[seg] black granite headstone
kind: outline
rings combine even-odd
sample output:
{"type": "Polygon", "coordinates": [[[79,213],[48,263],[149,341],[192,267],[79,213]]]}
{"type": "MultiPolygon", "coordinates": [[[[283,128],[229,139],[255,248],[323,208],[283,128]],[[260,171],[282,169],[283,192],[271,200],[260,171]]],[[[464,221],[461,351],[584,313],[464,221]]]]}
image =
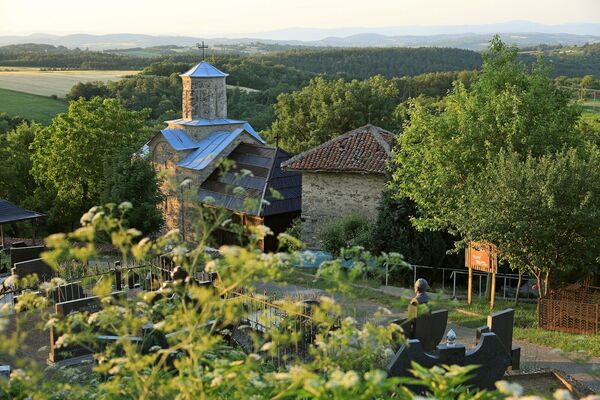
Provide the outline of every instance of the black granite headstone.
{"type": "Polygon", "coordinates": [[[53,270],[42,258],[38,258],[25,261],[14,263],[14,267],[12,270],[13,274],[17,276],[20,279],[24,278],[30,275],[37,275],[40,282],[47,281],[51,279],[53,275],[53,270]]]}
{"type": "Polygon", "coordinates": [[[35,259],[39,259],[42,252],[46,250],[45,246],[31,246],[27,247],[10,247],[10,254],[12,266],[17,263],[21,262],[35,259]]]}

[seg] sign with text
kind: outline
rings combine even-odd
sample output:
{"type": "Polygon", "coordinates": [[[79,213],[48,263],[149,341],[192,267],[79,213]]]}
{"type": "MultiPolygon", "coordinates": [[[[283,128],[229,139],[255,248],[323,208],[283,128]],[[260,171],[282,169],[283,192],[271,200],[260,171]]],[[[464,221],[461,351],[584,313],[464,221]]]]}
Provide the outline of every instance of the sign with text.
{"type": "Polygon", "coordinates": [[[470,242],[466,250],[465,257],[465,266],[472,269],[490,273],[497,273],[497,251],[494,245],[488,243],[478,242],[470,242]]]}

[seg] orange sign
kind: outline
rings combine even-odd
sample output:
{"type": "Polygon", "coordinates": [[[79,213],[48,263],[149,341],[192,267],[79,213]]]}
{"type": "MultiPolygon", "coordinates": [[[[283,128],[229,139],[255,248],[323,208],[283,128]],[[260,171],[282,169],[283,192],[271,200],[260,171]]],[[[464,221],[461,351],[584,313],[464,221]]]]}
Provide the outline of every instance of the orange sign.
{"type": "Polygon", "coordinates": [[[470,242],[465,254],[465,266],[472,269],[486,272],[497,273],[497,252],[496,247],[488,243],[476,242],[470,242]]]}

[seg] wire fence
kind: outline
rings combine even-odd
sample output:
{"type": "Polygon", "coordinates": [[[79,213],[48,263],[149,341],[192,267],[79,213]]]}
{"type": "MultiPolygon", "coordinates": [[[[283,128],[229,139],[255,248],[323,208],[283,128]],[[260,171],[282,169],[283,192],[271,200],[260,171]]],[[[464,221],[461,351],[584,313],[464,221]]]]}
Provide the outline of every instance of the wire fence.
{"type": "MultiPolygon", "coordinates": [[[[466,298],[467,294],[468,278],[468,269],[447,268],[443,267],[436,268],[428,266],[414,265],[410,265],[412,286],[420,278],[426,278],[432,289],[441,291],[446,294],[450,295],[454,298],[466,298]]],[[[519,278],[519,274],[505,273],[496,273],[496,298],[507,300],[514,299],[517,289],[519,278]]],[[[533,277],[524,275],[522,278],[522,283],[519,289],[519,296],[521,300],[528,301],[536,301],[537,297],[537,290],[535,289],[536,281],[533,277]]],[[[482,298],[486,295],[487,279],[492,279],[491,274],[477,271],[473,271],[473,295],[482,298]]]]}

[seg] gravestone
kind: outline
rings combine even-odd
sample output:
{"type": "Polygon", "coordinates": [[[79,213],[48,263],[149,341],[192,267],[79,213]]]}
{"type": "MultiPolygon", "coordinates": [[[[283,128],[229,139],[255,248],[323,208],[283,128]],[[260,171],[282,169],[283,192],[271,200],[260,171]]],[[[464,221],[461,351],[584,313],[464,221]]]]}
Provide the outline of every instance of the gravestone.
{"type": "Polygon", "coordinates": [[[53,274],[53,270],[42,258],[37,258],[26,261],[18,262],[14,263],[14,266],[12,270],[13,275],[16,275],[20,280],[30,275],[37,275],[40,282],[48,281],[52,278],[53,274]]]}
{"type": "Polygon", "coordinates": [[[10,247],[10,252],[11,262],[13,266],[17,263],[31,260],[40,258],[42,252],[46,250],[45,246],[39,246],[17,247],[10,247]]]}
{"type": "Polygon", "coordinates": [[[447,326],[448,314],[448,310],[437,310],[430,313],[424,314],[414,319],[397,319],[390,322],[400,326],[406,338],[411,339],[418,339],[425,351],[434,351],[443,338],[447,326]]]}
{"type": "Polygon", "coordinates": [[[477,342],[483,334],[488,332],[492,332],[496,334],[510,356],[510,365],[513,370],[518,370],[520,367],[520,346],[513,346],[514,309],[507,309],[490,315],[488,315],[487,321],[487,325],[477,329],[477,342]]]}
{"type": "MultiPolygon", "coordinates": [[[[420,340],[416,339],[409,340],[408,347],[404,346],[399,349],[388,366],[390,376],[410,376],[411,362],[416,362],[427,368],[437,365],[480,365],[473,373],[474,377],[467,383],[482,389],[493,389],[495,382],[501,379],[509,366],[518,369],[520,354],[520,348],[512,346],[512,333],[514,314],[514,310],[510,309],[488,316],[488,325],[477,330],[477,346],[467,352],[464,345],[454,344],[454,335],[452,329],[448,335],[448,344],[436,346],[435,351],[427,351],[420,340]]],[[[419,334],[427,334],[425,330],[419,334]]],[[[431,331],[427,337],[431,336],[431,331]]],[[[416,321],[418,326],[418,317],[416,321]]]]}
{"type": "Polygon", "coordinates": [[[404,346],[395,354],[387,368],[390,376],[411,376],[412,362],[416,362],[427,369],[437,365],[477,365],[481,366],[471,373],[475,376],[467,384],[483,389],[493,389],[496,381],[501,380],[511,360],[498,337],[493,333],[484,333],[478,346],[467,352],[465,346],[460,344],[451,346],[447,345],[438,345],[435,352],[425,352],[419,340],[413,339],[408,341],[408,346],[404,346]]]}
{"type": "Polygon", "coordinates": [[[133,289],[140,286],[140,275],[135,272],[131,270],[127,272],[127,277],[128,287],[129,289],[133,289]]]}
{"type": "MultiPolygon", "coordinates": [[[[91,354],[91,349],[78,345],[69,345],[58,348],[55,341],[60,337],[60,334],[53,325],[50,329],[50,342],[48,359],[49,363],[54,363],[73,358],[91,354]]],[[[55,308],[56,316],[61,319],[72,313],[81,312],[86,312],[93,313],[98,311],[102,308],[101,299],[97,296],[90,296],[92,297],[83,298],[62,302],[55,304],[55,308]]],[[[112,293],[112,298],[119,299],[126,297],[126,293],[122,291],[112,293]]]]}
{"type": "Polygon", "coordinates": [[[79,282],[72,282],[67,284],[58,286],[52,289],[49,293],[49,297],[55,304],[75,300],[81,299],[85,297],[84,291],[79,282]]]}

